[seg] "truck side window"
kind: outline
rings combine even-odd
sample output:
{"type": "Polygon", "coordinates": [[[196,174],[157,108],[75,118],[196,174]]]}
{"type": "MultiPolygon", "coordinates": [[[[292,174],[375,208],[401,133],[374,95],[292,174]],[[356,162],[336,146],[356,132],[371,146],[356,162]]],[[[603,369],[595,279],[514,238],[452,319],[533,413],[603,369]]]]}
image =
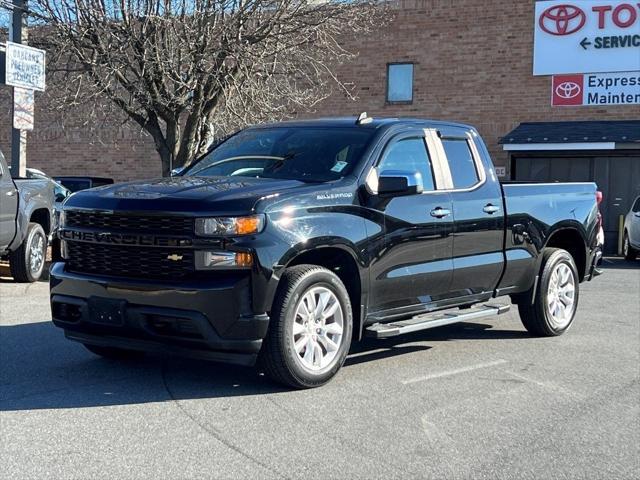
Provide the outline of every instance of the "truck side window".
{"type": "Polygon", "coordinates": [[[386,170],[401,170],[420,173],[422,178],[425,191],[435,190],[430,158],[423,138],[408,138],[393,143],[386,151],[383,158],[378,167],[378,172],[382,172],[386,170]]]}
{"type": "Polygon", "coordinates": [[[465,139],[443,139],[442,142],[447,158],[452,177],[454,188],[459,189],[468,188],[476,184],[479,180],[479,178],[474,159],[468,143],[465,139]]]}

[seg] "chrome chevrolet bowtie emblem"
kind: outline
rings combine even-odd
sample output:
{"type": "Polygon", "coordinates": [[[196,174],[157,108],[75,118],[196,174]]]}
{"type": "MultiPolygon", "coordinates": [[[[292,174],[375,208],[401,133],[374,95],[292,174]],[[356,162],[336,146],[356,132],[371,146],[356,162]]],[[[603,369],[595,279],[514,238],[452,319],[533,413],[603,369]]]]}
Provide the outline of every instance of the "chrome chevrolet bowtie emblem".
{"type": "Polygon", "coordinates": [[[183,259],[183,256],[181,255],[176,254],[172,254],[167,256],[167,259],[171,261],[179,261],[183,259]]]}

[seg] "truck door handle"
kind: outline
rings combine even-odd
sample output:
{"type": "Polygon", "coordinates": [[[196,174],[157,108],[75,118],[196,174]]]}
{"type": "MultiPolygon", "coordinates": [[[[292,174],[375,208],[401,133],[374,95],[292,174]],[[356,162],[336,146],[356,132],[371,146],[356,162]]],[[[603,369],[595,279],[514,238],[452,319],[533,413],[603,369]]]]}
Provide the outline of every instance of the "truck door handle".
{"type": "Polygon", "coordinates": [[[489,214],[493,214],[497,212],[500,208],[491,204],[487,204],[483,209],[484,212],[489,214]]]}
{"type": "Polygon", "coordinates": [[[17,192],[17,190],[11,190],[5,193],[7,194],[5,195],[10,196],[14,196],[17,192]]]}
{"type": "Polygon", "coordinates": [[[432,210],[431,209],[430,215],[433,217],[438,218],[442,218],[446,217],[450,215],[450,210],[441,208],[442,207],[438,207],[432,210]]]}

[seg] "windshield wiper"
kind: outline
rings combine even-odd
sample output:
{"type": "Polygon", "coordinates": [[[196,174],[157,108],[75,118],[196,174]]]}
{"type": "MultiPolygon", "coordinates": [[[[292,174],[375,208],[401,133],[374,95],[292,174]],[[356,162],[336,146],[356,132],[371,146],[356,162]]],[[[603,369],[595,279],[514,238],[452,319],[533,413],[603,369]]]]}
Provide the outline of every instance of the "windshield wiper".
{"type": "Polygon", "coordinates": [[[268,169],[271,171],[276,171],[282,167],[286,162],[294,158],[299,155],[300,155],[301,152],[290,152],[285,155],[281,157],[274,161],[274,164],[268,169]]]}

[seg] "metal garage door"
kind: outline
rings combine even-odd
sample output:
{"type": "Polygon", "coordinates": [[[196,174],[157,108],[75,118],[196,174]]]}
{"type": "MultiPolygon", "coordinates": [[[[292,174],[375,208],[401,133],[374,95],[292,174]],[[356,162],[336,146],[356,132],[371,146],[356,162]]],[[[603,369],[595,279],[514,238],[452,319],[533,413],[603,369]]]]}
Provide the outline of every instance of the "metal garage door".
{"type": "Polygon", "coordinates": [[[549,182],[557,181],[566,182],[593,181],[597,183],[598,187],[604,194],[604,200],[601,209],[604,221],[605,237],[606,244],[605,249],[607,253],[616,253],[618,244],[618,228],[620,215],[626,215],[635,197],[640,194],[640,152],[634,151],[624,155],[606,156],[526,156],[513,158],[512,171],[515,175],[515,180],[549,182]]]}

